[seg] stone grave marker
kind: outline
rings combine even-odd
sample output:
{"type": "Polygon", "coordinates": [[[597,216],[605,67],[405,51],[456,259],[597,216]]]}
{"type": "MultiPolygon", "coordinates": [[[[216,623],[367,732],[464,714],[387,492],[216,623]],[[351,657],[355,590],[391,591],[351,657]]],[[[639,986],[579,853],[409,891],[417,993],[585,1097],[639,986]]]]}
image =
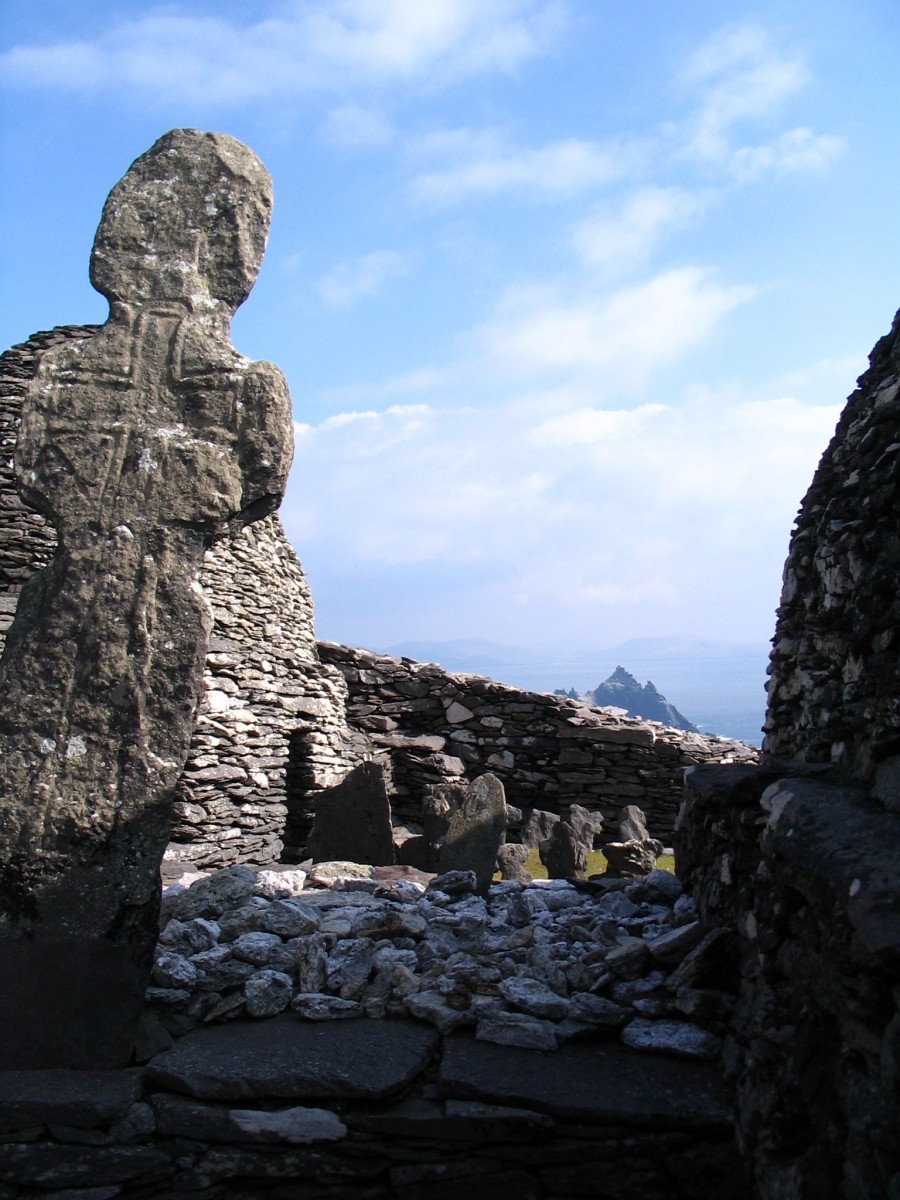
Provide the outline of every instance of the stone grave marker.
{"type": "Polygon", "coordinates": [[[290,401],[284,378],[271,364],[245,360],[230,346],[230,318],[252,288],[264,251],[271,206],[271,184],[262,163],[243,145],[224,135],[177,129],[165,135],[133,164],[106,201],[91,257],[91,282],[110,302],[110,317],[97,335],[48,350],[25,399],[15,461],[19,491],[56,529],[59,547],[49,567],[35,575],[22,592],[0,670],[0,1068],[117,1066],[128,1062],[157,935],[160,861],[167,841],[173,792],[188,751],[211,620],[198,580],[204,554],[214,541],[273,511],[281,500],[292,452],[290,401]]]}
{"type": "Polygon", "coordinates": [[[308,852],[313,861],[344,860],[376,866],[393,865],[395,861],[390,801],[387,793],[383,769],[379,763],[371,761],[359,764],[338,784],[319,793],[315,802],[315,820],[308,844],[308,852]]]}

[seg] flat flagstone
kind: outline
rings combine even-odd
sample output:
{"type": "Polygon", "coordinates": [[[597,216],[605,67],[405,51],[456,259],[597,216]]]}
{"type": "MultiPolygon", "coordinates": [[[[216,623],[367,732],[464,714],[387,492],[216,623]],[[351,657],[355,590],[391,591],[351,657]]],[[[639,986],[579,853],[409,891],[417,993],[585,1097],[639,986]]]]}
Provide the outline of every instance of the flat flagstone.
{"type": "Polygon", "coordinates": [[[448,1035],[439,1075],[439,1091],[443,1096],[484,1101],[493,1104],[532,1107],[560,1118],[599,1123],[634,1124],[639,1126],[728,1128],[734,1118],[723,1082],[716,1065],[673,1060],[634,1051],[618,1043],[602,1042],[567,1043],[554,1052],[526,1050],[479,1041],[466,1031],[448,1035]]]}
{"type": "Polygon", "coordinates": [[[195,1030],[148,1064],[147,1076],[154,1085],[201,1098],[226,1100],[259,1097],[344,1097],[378,1099],[391,1095],[414,1080],[423,1071],[437,1050],[439,1035],[434,1028],[411,1021],[346,1020],[335,1023],[305,1022],[294,1016],[283,1016],[260,1022],[234,1023],[195,1030]]]}
{"type": "Polygon", "coordinates": [[[140,1092],[139,1080],[135,1074],[118,1071],[84,1071],[60,1069],[0,1071],[0,1134],[38,1125],[57,1124],[80,1128],[89,1128],[110,1123],[124,1116],[131,1104],[138,1099],[140,1092]]]}

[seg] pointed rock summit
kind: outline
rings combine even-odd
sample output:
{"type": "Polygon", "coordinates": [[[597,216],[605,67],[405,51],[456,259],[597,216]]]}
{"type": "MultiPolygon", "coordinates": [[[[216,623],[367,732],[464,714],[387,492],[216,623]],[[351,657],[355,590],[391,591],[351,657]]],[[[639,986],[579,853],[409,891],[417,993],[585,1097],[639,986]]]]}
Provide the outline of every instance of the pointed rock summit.
{"type": "Polygon", "coordinates": [[[649,721],[658,721],[668,727],[694,732],[699,732],[696,726],[691,722],[664,697],[649,680],[643,687],[633,675],[621,666],[617,666],[613,673],[593,690],[586,693],[585,698],[590,704],[599,707],[611,706],[625,709],[628,715],[642,718],[649,721]]]}

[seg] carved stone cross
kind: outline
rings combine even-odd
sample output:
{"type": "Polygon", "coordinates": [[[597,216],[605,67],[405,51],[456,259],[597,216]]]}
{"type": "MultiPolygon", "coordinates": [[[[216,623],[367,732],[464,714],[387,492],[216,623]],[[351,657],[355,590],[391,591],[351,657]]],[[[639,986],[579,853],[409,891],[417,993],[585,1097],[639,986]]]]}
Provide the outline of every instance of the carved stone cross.
{"type": "Polygon", "coordinates": [[[244,145],[223,135],[180,129],[167,134],[135,162],[107,199],[91,256],[91,281],[110,303],[109,319],[97,336],[46,352],[24,405],[15,467],[22,497],[53,522],[59,542],[56,558],[24,588],[0,667],[0,1068],[119,1065],[129,1060],[157,934],[160,861],[168,839],[171,799],[188,751],[211,621],[198,581],[203,555],[213,542],[277,508],[282,496],[293,448],[290,403],[284,378],[272,364],[245,360],[230,346],[229,319],[250,291],[262,259],[271,208],[271,185],[264,167],[244,145]]]}

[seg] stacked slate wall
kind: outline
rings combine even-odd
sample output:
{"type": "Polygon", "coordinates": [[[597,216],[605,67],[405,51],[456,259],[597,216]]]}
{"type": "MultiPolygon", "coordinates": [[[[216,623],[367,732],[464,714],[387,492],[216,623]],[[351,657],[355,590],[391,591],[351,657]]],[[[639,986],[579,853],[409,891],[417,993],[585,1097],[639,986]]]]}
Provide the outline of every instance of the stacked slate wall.
{"type": "Polygon", "coordinates": [[[787,561],[772,658],[765,743],[760,767],[698,767],[689,775],[675,843],[678,868],[705,921],[733,929],[731,965],[740,986],[724,1063],[735,1092],[738,1140],[754,1175],[756,1195],[784,1200],[858,1200],[900,1194],[900,813],[900,331],[897,318],[889,335],[879,341],[826,450],[800,510],[787,561]]]}
{"type": "Polygon", "coordinates": [[[367,734],[375,746],[391,752],[395,816],[415,821],[421,819],[421,797],[426,786],[453,776],[473,777],[490,770],[502,780],[509,803],[522,809],[539,808],[557,812],[573,802],[604,814],[614,841],[616,819],[623,805],[636,804],[645,811],[652,834],[668,844],[681,794],[683,767],[705,762],[755,761],[756,751],[742,743],[677,730],[621,715],[621,710],[596,710],[562,696],[525,691],[475,675],[454,675],[433,664],[424,664],[320,641],[318,650],[323,661],[339,668],[348,684],[350,722],[367,734]]]}
{"type": "MultiPolygon", "coordinates": [[[[294,794],[308,794],[336,783],[365,750],[364,740],[348,729],[345,717],[345,686],[341,673],[319,662],[313,632],[311,599],[302,569],[276,514],[246,529],[233,541],[217,545],[207,555],[200,581],[216,617],[204,677],[204,694],[186,768],[180,781],[167,860],[208,868],[246,861],[263,864],[281,858],[288,787],[294,794]]],[[[16,492],[13,457],[23,397],[44,350],[68,340],[93,336],[98,326],[70,326],[36,334],[0,357],[0,651],[13,618],[23,584],[52,558],[56,534],[42,516],[25,506],[16,492]]]]}
{"type": "Polygon", "coordinates": [[[763,753],[766,759],[834,763],[848,781],[870,782],[880,761],[900,751],[900,442],[900,313],[890,332],[874,346],[869,368],[850,397],[803,502],[790,545],[770,667],[769,704],[763,753]]]}

